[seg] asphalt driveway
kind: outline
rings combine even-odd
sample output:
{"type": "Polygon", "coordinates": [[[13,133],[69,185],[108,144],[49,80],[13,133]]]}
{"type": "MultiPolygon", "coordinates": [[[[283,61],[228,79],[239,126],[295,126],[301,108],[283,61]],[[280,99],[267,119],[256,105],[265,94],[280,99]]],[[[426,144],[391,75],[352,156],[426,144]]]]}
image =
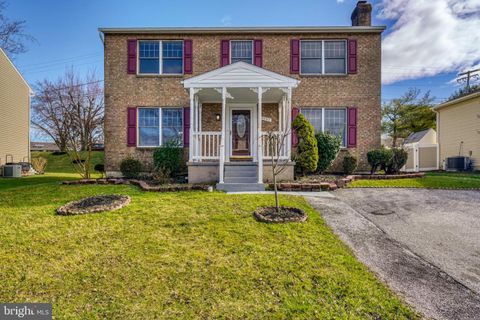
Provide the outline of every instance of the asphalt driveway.
{"type": "Polygon", "coordinates": [[[480,319],[480,192],[474,191],[430,190],[422,189],[343,189],[333,193],[335,198],[306,197],[309,201],[322,215],[335,232],[350,246],[358,258],[382,279],[426,316],[439,319],[480,319]]]}

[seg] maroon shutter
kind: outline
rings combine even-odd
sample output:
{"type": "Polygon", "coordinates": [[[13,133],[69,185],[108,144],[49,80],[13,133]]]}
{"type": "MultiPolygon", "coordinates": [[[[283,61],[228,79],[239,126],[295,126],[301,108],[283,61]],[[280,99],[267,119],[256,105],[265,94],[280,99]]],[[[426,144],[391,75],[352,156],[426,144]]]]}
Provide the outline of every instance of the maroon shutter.
{"type": "MultiPolygon", "coordinates": [[[[292,131],[292,147],[296,147],[298,143],[298,137],[296,132],[293,128],[292,131]]],[[[293,122],[299,113],[299,109],[295,107],[293,107],[291,113],[291,119],[293,125],[293,122]]]]}
{"type": "Polygon", "coordinates": [[[136,59],[137,47],[137,40],[133,39],[129,39],[128,41],[127,39],[127,50],[128,54],[127,67],[127,73],[130,74],[136,74],[137,58],[136,59]]]}
{"type": "Polygon", "coordinates": [[[357,108],[355,107],[350,107],[352,108],[348,108],[348,118],[347,123],[348,121],[348,126],[347,141],[348,139],[347,146],[350,148],[355,148],[357,144],[357,108]]]}
{"type": "Polygon", "coordinates": [[[291,42],[291,60],[290,73],[294,74],[298,74],[300,70],[300,40],[296,39],[292,39],[291,42]]]}
{"type": "Polygon", "coordinates": [[[189,147],[189,142],[190,136],[189,138],[190,132],[190,107],[184,107],[183,110],[183,143],[184,147],[189,147]]]}
{"type": "Polygon", "coordinates": [[[254,40],[254,65],[260,67],[262,67],[263,63],[263,41],[260,39],[256,39],[258,40],[254,40]]]}
{"type": "Polygon", "coordinates": [[[193,72],[193,68],[192,61],[193,63],[192,57],[193,53],[192,40],[184,40],[184,73],[186,74],[190,74],[193,72]]]}
{"type": "Polygon", "coordinates": [[[357,40],[355,39],[352,39],[348,40],[348,73],[351,74],[356,74],[357,72],[357,40]]]}
{"type": "Polygon", "coordinates": [[[134,107],[128,107],[127,110],[127,146],[130,147],[135,147],[137,143],[136,134],[137,134],[136,130],[137,124],[137,109],[134,107]]]}
{"type": "Polygon", "coordinates": [[[221,56],[220,59],[220,63],[221,67],[225,66],[229,64],[230,64],[230,41],[228,40],[221,40],[221,44],[220,48],[221,52],[220,51],[221,56]]]}

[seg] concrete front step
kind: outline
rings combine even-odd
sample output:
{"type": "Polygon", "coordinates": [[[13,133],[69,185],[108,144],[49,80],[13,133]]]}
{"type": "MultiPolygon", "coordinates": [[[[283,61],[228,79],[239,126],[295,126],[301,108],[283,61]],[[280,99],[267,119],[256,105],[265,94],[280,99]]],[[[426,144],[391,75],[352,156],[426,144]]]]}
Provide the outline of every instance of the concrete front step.
{"type": "Polygon", "coordinates": [[[254,183],[217,183],[216,188],[217,190],[229,192],[250,191],[264,191],[265,189],[264,184],[254,183]]]}
{"type": "Polygon", "coordinates": [[[254,177],[244,176],[225,176],[224,180],[226,184],[227,183],[257,183],[258,179],[255,174],[255,176],[254,177]]]}
{"type": "Polygon", "coordinates": [[[225,172],[257,172],[258,169],[257,166],[225,166],[225,172]]]}
{"type": "Polygon", "coordinates": [[[253,177],[251,178],[257,177],[257,171],[225,171],[225,177],[253,177]]]}

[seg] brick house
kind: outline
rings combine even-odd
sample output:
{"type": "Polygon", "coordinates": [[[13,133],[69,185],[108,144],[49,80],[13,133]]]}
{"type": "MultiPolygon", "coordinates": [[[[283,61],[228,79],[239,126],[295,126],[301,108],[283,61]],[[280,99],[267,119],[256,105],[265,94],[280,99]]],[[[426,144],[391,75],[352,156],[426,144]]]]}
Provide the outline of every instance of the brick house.
{"type": "Polygon", "coordinates": [[[290,132],[292,120],[300,111],[312,123],[316,131],[328,131],[342,137],[343,145],[336,167],[347,150],[359,157],[361,167],[366,167],[366,152],[380,146],[381,34],[386,28],[371,26],[371,5],[364,1],[359,1],[352,14],[352,26],[338,27],[254,27],[184,28],[100,28],[105,50],[105,162],[107,174],[113,176],[120,174],[119,167],[121,160],[130,155],[144,162],[147,168],[151,166],[153,149],[172,140],[181,141],[184,147],[190,182],[216,182],[219,189],[252,190],[263,189],[263,182],[271,178],[271,167],[268,162],[270,149],[266,144],[266,132],[289,132],[289,137],[278,155],[288,166],[281,179],[293,179],[293,163],[290,159],[297,140],[294,132],[290,132]]]}

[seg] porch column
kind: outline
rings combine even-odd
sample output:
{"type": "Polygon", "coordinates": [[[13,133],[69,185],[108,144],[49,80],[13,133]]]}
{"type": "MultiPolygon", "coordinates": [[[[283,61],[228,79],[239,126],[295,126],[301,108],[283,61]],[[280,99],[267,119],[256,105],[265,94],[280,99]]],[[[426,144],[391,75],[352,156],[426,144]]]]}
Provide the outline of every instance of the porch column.
{"type": "Polygon", "coordinates": [[[292,108],[291,104],[292,96],[292,88],[288,86],[287,93],[287,103],[286,118],[287,120],[286,125],[286,129],[288,133],[287,142],[287,156],[290,161],[291,158],[291,154],[292,142],[291,144],[292,137],[291,139],[292,133],[292,108]]]}
{"type": "Polygon", "coordinates": [[[219,174],[219,183],[224,183],[224,173],[225,151],[225,146],[226,124],[226,87],[222,87],[222,129],[220,145],[219,174]]]}
{"type": "Polygon", "coordinates": [[[258,87],[258,98],[257,121],[257,139],[257,152],[258,174],[258,183],[263,183],[263,149],[262,126],[262,97],[263,91],[262,87],[258,87]]]}
{"type": "Polygon", "coordinates": [[[194,97],[195,95],[194,88],[190,88],[189,90],[190,96],[190,117],[189,122],[190,120],[189,140],[190,145],[189,146],[189,161],[192,162],[194,161],[194,148],[196,148],[196,144],[194,141],[194,136],[193,131],[195,130],[194,127],[194,122],[195,124],[194,117],[194,106],[195,108],[194,97]]]}

